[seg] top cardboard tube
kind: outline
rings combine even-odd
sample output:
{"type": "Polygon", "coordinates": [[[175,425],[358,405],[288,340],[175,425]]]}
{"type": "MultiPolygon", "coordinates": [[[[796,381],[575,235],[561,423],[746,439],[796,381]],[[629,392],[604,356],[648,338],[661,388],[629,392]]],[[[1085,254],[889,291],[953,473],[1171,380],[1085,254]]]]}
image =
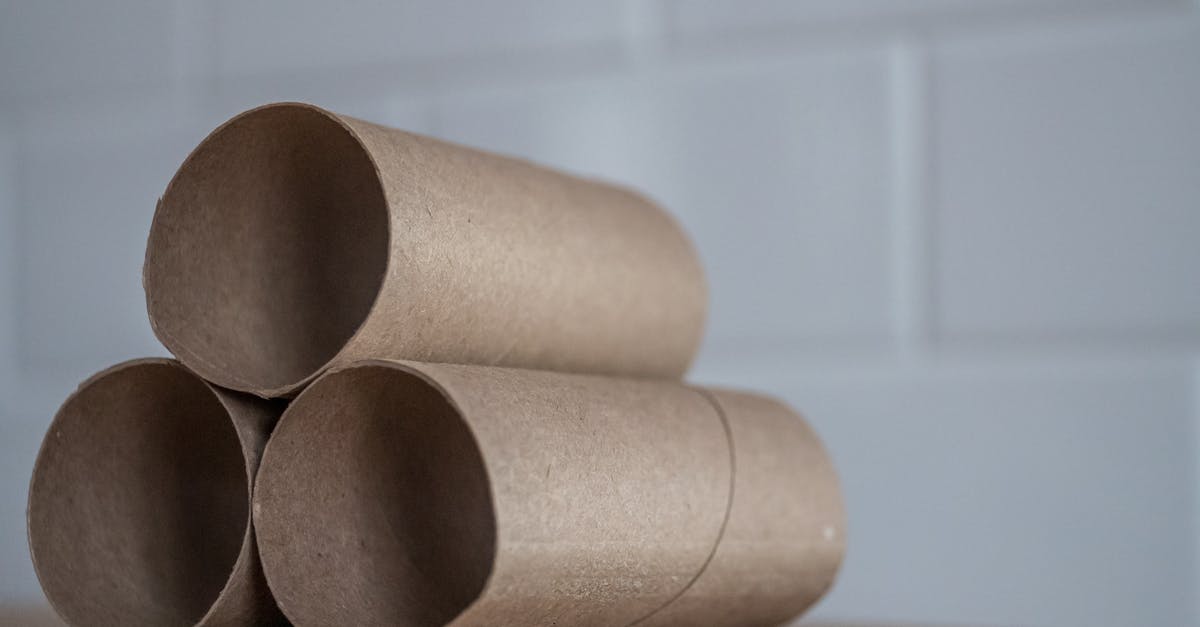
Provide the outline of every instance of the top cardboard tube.
{"type": "Polygon", "coordinates": [[[678,382],[578,375],[503,368],[370,360],[329,370],[291,403],[264,454],[253,507],[265,574],[283,612],[296,624],[517,627],[522,625],[735,627],[778,624],[803,612],[830,587],[842,557],[844,520],[836,476],[816,436],[793,411],[770,399],[751,394],[690,388],[678,382]]]}
{"type": "Polygon", "coordinates": [[[674,219],[643,197],[621,188],[560,173],[531,164],[372,124],[304,104],[280,103],[249,110],[220,126],[188,156],[159,201],[148,242],[143,276],[149,315],[157,337],[187,366],[219,385],[267,397],[292,396],[326,367],[367,357],[509,366],[601,374],[678,378],[686,371],[699,344],[706,310],[706,286],[695,251],[674,219]]]}
{"type": "Polygon", "coordinates": [[[47,597],[61,617],[73,625],[269,625],[285,623],[263,580],[250,516],[251,487],[268,434],[280,411],[278,404],[212,387],[174,360],[151,358],[122,363],[93,376],[65,401],[52,422],[38,456],[31,481],[27,516],[31,559],[47,597]]]}

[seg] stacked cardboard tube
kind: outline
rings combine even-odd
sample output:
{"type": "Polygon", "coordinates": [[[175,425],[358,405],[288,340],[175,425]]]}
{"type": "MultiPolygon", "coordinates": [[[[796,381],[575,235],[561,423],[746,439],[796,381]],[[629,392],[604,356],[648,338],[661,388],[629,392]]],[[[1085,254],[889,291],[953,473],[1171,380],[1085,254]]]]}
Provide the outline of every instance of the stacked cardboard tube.
{"type": "Polygon", "coordinates": [[[126,361],[85,381],[56,414],[35,465],[28,514],[31,553],[45,593],[62,618],[75,625],[614,625],[775,625],[803,613],[830,587],[845,547],[842,505],[833,467],[814,433],[793,410],[763,395],[693,386],[681,381],[700,343],[707,298],[701,265],[681,228],[655,204],[624,189],[290,102],[249,110],[219,127],[188,157],[166,189],[151,226],[143,277],[151,326],[175,358],[126,361]]]}

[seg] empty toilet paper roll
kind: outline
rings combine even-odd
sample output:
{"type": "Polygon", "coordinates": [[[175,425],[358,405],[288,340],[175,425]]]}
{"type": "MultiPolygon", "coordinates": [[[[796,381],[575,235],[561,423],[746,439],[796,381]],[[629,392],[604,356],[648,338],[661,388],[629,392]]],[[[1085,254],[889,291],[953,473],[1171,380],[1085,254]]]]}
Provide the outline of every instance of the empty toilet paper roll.
{"type": "Polygon", "coordinates": [[[167,188],[154,216],[145,259],[144,282],[150,319],[157,336],[185,365],[220,385],[268,397],[291,396],[327,366],[368,357],[523,367],[563,371],[677,378],[685,372],[699,344],[706,310],[706,287],[696,253],[677,223],[653,203],[625,189],[560,173],[539,166],[372,124],[303,104],[282,103],[246,111],[215,130],[187,158],[167,188]]]}
{"type": "Polygon", "coordinates": [[[250,497],[263,446],[283,404],[216,389],[171,359],[142,359],[119,364],[92,377],[66,400],[51,424],[36,461],[30,488],[27,518],[31,557],[46,596],[62,618],[72,625],[219,625],[280,624],[285,621],[272,600],[262,575],[251,524],[250,497]]]}
{"type": "Polygon", "coordinates": [[[289,406],[267,448],[254,496],[254,515],[266,578],[284,613],[296,624],[426,625],[754,625],[795,617],[830,586],[843,552],[843,513],[831,464],[811,431],[789,410],[763,397],[694,389],[677,382],[566,374],[504,368],[371,360],[335,369],[319,378],[289,406]]]}
{"type": "Polygon", "coordinates": [[[783,404],[764,396],[726,390],[705,390],[728,423],[735,460],[735,477],[729,515],[720,541],[709,563],[693,584],[667,607],[636,625],[675,627],[778,625],[806,611],[832,584],[843,557],[845,523],[835,470],[816,435],[802,418],[783,404]]]}

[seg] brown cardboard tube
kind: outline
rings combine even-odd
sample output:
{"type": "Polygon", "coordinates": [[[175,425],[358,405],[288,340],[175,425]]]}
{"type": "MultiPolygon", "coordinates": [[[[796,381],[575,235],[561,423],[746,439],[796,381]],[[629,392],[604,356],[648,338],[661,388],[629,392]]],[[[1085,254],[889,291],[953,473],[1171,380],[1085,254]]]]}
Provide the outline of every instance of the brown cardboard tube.
{"type": "Polygon", "coordinates": [[[736,469],[730,513],[722,537],[710,562],[693,584],[670,605],[636,625],[672,627],[705,627],[723,625],[779,625],[804,612],[832,586],[845,550],[845,521],[836,473],[816,434],[800,416],[783,404],[764,396],[726,390],[704,390],[728,421],[736,469]]]}
{"type": "Polygon", "coordinates": [[[263,580],[249,514],[252,483],[267,436],[278,415],[281,405],[214,388],[171,359],[142,359],[119,364],[92,377],[66,400],[51,424],[33,469],[27,516],[30,548],[35,569],[49,601],[64,620],[73,625],[207,625],[276,624],[284,622],[263,580]]]}
{"type": "Polygon", "coordinates": [[[815,436],[791,410],[761,397],[694,389],[677,382],[566,374],[492,367],[441,365],[373,360],[331,370],[299,395],[284,415],[266,450],[254,497],[254,515],[266,577],[283,611],[295,624],[426,625],[609,625],[658,624],[753,625],[797,615],[829,587],[842,556],[844,526],[836,478],[815,436]],[[739,454],[749,456],[745,475],[735,468],[739,454]]]}
{"type": "Polygon", "coordinates": [[[292,395],[326,367],[367,357],[510,366],[590,373],[677,378],[685,372],[700,341],[707,300],[703,274],[691,244],[671,217],[643,197],[617,187],[556,172],[535,165],[364,122],[302,103],[267,105],[239,115],[215,130],[184,162],[159,203],[148,240],[144,279],[150,321],[158,337],[187,367],[223,386],[268,397],[292,395]]]}

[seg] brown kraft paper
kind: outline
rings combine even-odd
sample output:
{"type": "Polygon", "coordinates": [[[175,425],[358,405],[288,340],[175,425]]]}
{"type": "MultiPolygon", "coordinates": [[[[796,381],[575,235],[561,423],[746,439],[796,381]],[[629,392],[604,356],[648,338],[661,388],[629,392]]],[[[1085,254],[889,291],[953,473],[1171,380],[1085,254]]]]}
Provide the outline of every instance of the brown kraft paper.
{"type": "Polygon", "coordinates": [[[281,103],[250,110],[219,126],[185,161],[160,200],[148,241],[144,279],[150,321],[159,339],[188,367],[219,385],[267,397],[292,396],[327,366],[368,358],[388,358],[679,379],[697,351],[705,316],[706,288],[697,255],[678,224],[657,206],[629,190],[561,173],[528,163],[365,122],[304,104],[281,103]]]}
{"type": "Polygon", "coordinates": [[[831,585],[844,549],[844,522],[838,486],[828,457],[801,418],[777,402],[756,395],[691,388],[675,381],[630,379],[501,368],[371,360],[332,370],[317,380],[289,406],[267,448],[255,491],[254,516],[266,577],[284,613],[297,625],[512,626],[742,625],[775,624],[804,612],[831,585]]]}
{"type": "Polygon", "coordinates": [[[73,625],[271,625],[285,622],[270,596],[262,575],[251,524],[250,496],[263,447],[282,405],[212,387],[172,359],[142,359],[122,363],[93,376],[65,401],[51,424],[33,469],[27,516],[30,549],[36,572],[49,601],[64,620],[73,625]]]}

